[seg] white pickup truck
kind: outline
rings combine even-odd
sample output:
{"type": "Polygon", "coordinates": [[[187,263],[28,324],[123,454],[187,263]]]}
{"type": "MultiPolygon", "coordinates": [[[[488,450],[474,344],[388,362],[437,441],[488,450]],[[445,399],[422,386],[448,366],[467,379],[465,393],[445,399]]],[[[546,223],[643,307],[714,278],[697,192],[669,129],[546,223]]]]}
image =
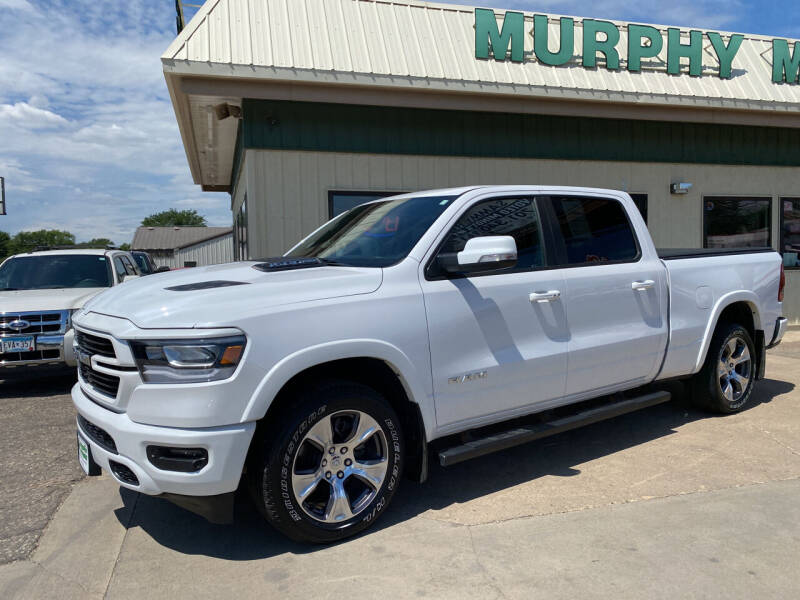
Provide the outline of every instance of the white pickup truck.
{"type": "Polygon", "coordinates": [[[667,400],[670,394],[645,385],[674,378],[688,378],[698,403],[717,412],[734,412],[746,407],[755,381],[764,375],[765,348],[779,343],[787,323],[781,316],[783,285],[781,258],[771,249],[657,251],[631,197],[618,191],[556,187],[506,186],[438,190],[398,196],[358,206],[321,227],[282,257],[154,275],[99,295],[74,317],[80,379],[71,392],[78,415],[79,459],[89,474],[106,468],[125,488],[165,497],[218,523],[230,518],[234,490],[245,483],[268,522],[297,541],[331,542],[364,530],[386,509],[403,475],[424,480],[431,451],[446,465],[667,400]]]}
{"type": "Polygon", "coordinates": [[[76,366],[73,348],[72,314],[89,299],[107,288],[139,275],[132,257],[129,253],[117,250],[99,249],[63,249],[44,250],[15,255],[4,260],[0,266],[0,380],[12,368],[26,366],[54,366],[63,365],[76,366]]]}

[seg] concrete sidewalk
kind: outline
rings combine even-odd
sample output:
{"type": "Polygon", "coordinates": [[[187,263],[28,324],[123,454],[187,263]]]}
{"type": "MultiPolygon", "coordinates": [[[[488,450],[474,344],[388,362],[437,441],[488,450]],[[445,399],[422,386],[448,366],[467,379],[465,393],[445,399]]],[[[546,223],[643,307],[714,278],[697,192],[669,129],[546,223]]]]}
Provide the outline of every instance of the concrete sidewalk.
{"type": "Polygon", "coordinates": [[[771,352],[766,380],[756,387],[753,407],[737,416],[710,417],[675,402],[442,470],[434,466],[429,483],[420,486],[406,481],[377,529],[333,547],[310,547],[291,544],[270,530],[246,501],[239,503],[234,526],[214,526],[164,501],[119,490],[110,478],[86,480],[77,486],[51,522],[31,560],[0,566],[0,598],[161,598],[250,597],[325,598],[390,596],[394,598],[506,598],[665,597],[800,598],[800,415],[797,408],[800,400],[800,332],[793,332],[785,344],[771,352]]]}

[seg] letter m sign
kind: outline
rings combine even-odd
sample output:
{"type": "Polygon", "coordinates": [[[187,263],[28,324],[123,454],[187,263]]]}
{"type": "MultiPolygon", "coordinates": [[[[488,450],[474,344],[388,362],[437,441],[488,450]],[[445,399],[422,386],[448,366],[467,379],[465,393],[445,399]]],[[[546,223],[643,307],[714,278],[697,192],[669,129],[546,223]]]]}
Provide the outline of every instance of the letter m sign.
{"type": "Polygon", "coordinates": [[[497,19],[493,10],[475,8],[475,31],[476,35],[475,52],[476,58],[488,59],[491,53],[495,60],[502,61],[506,60],[510,48],[512,61],[522,62],[524,58],[524,13],[509,11],[505,13],[502,30],[498,26],[497,19]]]}

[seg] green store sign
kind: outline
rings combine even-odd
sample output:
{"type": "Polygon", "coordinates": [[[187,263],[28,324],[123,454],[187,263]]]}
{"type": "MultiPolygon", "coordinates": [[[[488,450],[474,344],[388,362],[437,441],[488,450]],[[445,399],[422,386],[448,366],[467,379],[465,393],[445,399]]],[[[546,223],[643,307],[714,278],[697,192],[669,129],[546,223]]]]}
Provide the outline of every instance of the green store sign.
{"type": "MultiPolygon", "coordinates": [[[[703,67],[702,53],[705,39],[710,42],[719,63],[719,78],[731,79],[733,63],[744,39],[742,34],[732,34],[726,42],[718,32],[689,31],[688,44],[682,41],[680,28],[667,28],[667,74],[681,74],[682,59],[688,59],[690,76],[701,76],[703,67]]],[[[481,59],[494,58],[501,61],[508,60],[523,63],[525,43],[525,18],[522,12],[506,11],[501,27],[493,10],[477,8],[475,12],[475,57],[481,59]]],[[[603,55],[607,70],[620,70],[620,53],[618,47],[621,38],[619,28],[612,22],[583,18],[583,46],[582,67],[596,68],[598,55],[603,55]]],[[[575,45],[575,20],[567,17],[560,18],[560,44],[557,52],[550,51],[548,16],[536,14],[533,18],[534,53],[537,60],[546,65],[555,66],[564,65],[573,59],[575,45]]],[[[663,51],[664,41],[661,31],[653,27],[644,25],[628,24],[627,29],[628,36],[626,69],[635,72],[641,71],[643,60],[656,57],[663,51]]],[[[792,50],[787,40],[775,39],[772,43],[773,66],[772,67],[772,82],[794,84],[800,82],[800,42],[795,42],[792,50]]]]}

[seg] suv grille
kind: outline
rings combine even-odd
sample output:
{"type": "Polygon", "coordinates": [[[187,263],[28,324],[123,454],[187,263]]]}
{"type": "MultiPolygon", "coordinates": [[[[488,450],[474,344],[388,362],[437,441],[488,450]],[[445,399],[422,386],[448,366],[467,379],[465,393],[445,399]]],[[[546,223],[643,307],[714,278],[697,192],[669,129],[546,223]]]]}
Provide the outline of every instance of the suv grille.
{"type": "Polygon", "coordinates": [[[116,454],[118,453],[114,440],[106,431],[85,419],[82,415],[78,414],[78,422],[81,429],[91,440],[109,452],[116,454]]]}
{"type": "Polygon", "coordinates": [[[111,358],[116,358],[113,343],[109,339],[89,334],[76,330],[75,339],[78,346],[83,352],[89,355],[98,355],[111,358]]]}
{"type": "Polygon", "coordinates": [[[78,368],[81,379],[101,393],[112,398],[116,398],[120,382],[119,377],[114,376],[94,370],[82,362],[78,362],[78,368]]]}
{"type": "Polygon", "coordinates": [[[65,332],[69,314],[65,311],[54,311],[52,312],[30,313],[4,313],[0,314],[0,334],[7,335],[57,334],[65,332]],[[9,327],[13,323],[17,323],[25,326],[21,327],[9,327]]]}

